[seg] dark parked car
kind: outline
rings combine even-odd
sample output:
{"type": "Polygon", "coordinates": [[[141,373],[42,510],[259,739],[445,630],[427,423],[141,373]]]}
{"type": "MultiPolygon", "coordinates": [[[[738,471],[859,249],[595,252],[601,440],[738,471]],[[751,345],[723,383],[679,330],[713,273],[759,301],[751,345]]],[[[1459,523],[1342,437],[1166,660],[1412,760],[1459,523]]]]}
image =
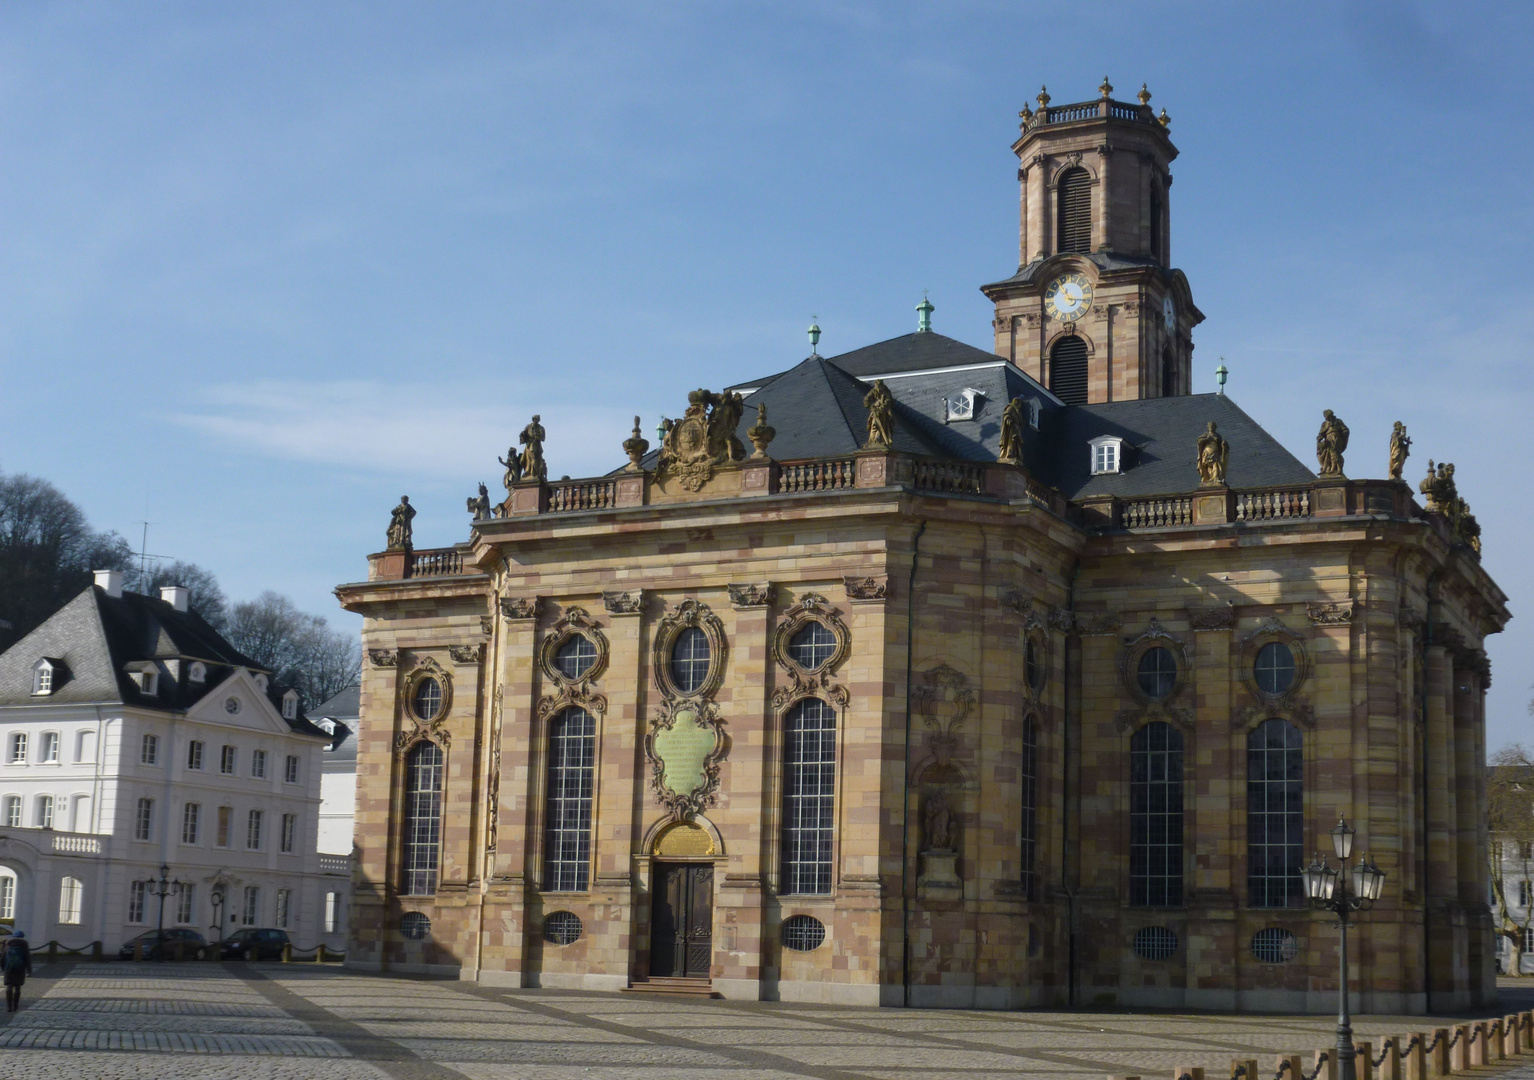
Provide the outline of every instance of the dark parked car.
{"type": "Polygon", "coordinates": [[[285,946],[289,945],[289,937],[285,931],[278,929],[243,928],[221,942],[221,958],[226,959],[238,959],[281,960],[285,946]]]}
{"type": "Polygon", "coordinates": [[[206,944],[205,938],[195,930],[179,928],[161,930],[150,930],[126,942],[119,951],[119,960],[133,960],[136,945],[141,945],[143,957],[151,960],[170,959],[198,959],[203,957],[206,944]]]}

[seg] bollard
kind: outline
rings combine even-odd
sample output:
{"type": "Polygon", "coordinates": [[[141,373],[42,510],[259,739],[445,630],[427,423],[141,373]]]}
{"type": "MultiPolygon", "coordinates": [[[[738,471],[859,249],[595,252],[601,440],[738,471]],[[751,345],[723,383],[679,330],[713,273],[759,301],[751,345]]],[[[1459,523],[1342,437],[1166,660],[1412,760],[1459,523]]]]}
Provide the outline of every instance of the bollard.
{"type": "Polygon", "coordinates": [[[1504,1058],[1503,1047],[1504,1032],[1501,1017],[1483,1024],[1484,1036],[1482,1041],[1486,1063],[1500,1062],[1504,1058]]]}
{"type": "Polygon", "coordinates": [[[58,943],[55,941],[50,941],[47,947],[48,951],[47,954],[49,962],[56,962],[58,958],[58,943]]]}
{"type": "Polygon", "coordinates": [[[1467,1071],[1469,1065],[1469,1046],[1471,1038],[1471,1028],[1467,1025],[1458,1025],[1452,1029],[1451,1044],[1449,1051],[1447,1073],[1467,1071]]]}
{"type": "Polygon", "coordinates": [[[1204,1069],[1200,1067],[1184,1066],[1179,1066],[1173,1071],[1172,1080],[1205,1080],[1204,1069]]]}
{"type": "Polygon", "coordinates": [[[1471,1026],[1471,1033],[1467,1058],[1469,1067],[1478,1067],[1488,1064],[1487,1045],[1488,1026],[1483,1022],[1477,1022],[1471,1026]]]}
{"type": "Polygon", "coordinates": [[[142,942],[135,942],[133,952],[133,961],[138,962],[143,960],[143,947],[142,942]]]}
{"type": "Polygon", "coordinates": [[[98,940],[92,942],[92,960],[95,962],[101,962],[103,958],[103,949],[102,942],[98,940]]]}
{"type": "Polygon", "coordinates": [[[1450,1070],[1451,1049],[1448,1044],[1453,1036],[1449,1028],[1435,1029],[1435,1044],[1431,1059],[1431,1071],[1437,1075],[1448,1075],[1450,1070]]]}
{"type": "Polygon", "coordinates": [[[322,941],[317,947],[315,958],[315,963],[325,963],[325,946],[322,941]]]}
{"type": "Polygon", "coordinates": [[[1287,1069],[1283,1080],[1303,1080],[1304,1074],[1301,1055],[1297,1054],[1278,1055],[1275,1064],[1275,1074],[1287,1069]]]}
{"type": "Polygon", "coordinates": [[[1504,1057],[1511,1057],[1519,1055],[1521,1051],[1519,1036],[1519,1018],[1517,1014],[1509,1014],[1502,1019],[1502,1045],[1504,1057]]]}
{"type": "MultiPolygon", "coordinates": [[[[1329,1048],[1316,1051],[1314,1066],[1316,1080],[1338,1080],[1338,1072],[1335,1048],[1329,1048]]],[[[1255,1066],[1255,1062],[1251,1063],[1255,1066]]]]}
{"type": "Polygon", "coordinates": [[[1232,1059],[1230,1071],[1233,1079],[1237,1077],[1239,1073],[1240,1080],[1266,1080],[1266,1078],[1260,1078],[1256,1060],[1250,1059],[1232,1059]]]}
{"type": "Polygon", "coordinates": [[[1379,1080],[1403,1080],[1402,1056],[1400,1049],[1402,1040],[1398,1037],[1391,1037],[1383,1041],[1382,1047],[1385,1057],[1377,1073],[1379,1080]]]}
{"type": "Polygon", "coordinates": [[[1425,1049],[1429,1037],[1423,1032],[1417,1032],[1412,1035],[1411,1048],[1406,1055],[1406,1080],[1428,1080],[1428,1067],[1425,1049]]]}
{"type": "Polygon", "coordinates": [[[292,963],[292,948],[291,941],[283,945],[281,957],[281,963],[292,963]]]}
{"type": "Polygon", "coordinates": [[[1358,1080],[1373,1080],[1373,1045],[1367,1041],[1355,1041],[1355,1070],[1358,1080]]]}
{"type": "Polygon", "coordinates": [[[1523,1050],[1534,1051],[1534,1011],[1523,1011],[1518,1018],[1518,1026],[1520,1045],[1523,1050]]]}

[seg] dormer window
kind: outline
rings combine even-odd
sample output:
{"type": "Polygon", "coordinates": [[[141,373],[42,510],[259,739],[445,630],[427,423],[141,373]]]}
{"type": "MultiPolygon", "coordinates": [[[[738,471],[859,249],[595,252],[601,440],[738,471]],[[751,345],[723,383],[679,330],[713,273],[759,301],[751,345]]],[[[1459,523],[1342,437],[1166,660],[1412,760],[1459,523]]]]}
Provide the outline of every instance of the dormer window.
{"type": "Polygon", "coordinates": [[[297,712],[298,696],[297,692],[293,690],[289,690],[284,695],[282,701],[282,715],[285,720],[291,721],[296,719],[297,712]]]}
{"type": "Polygon", "coordinates": [[[268,677],[264,674],[258,673],[254,675],[254,680],[258,690],[264,694],[267,690],[268,686],[268,677]]]}
{"type": "Polygon", "coordinates": [[[1122,472],[1123,451],[1123,438],[1112,436],[1101,436],[1090,441],[1091,465],[1091,475],[1114,474],[1122,472]]]}
{"type": "Polygon", "coordinates": [[[189,666],[188,673],[188,682],[201,684],[205,682],[206,678],[206,666],[200,662],[194,662],[189,666]]]}
{"type": "Polygon", "coordinates": [[[51,694],[54,690],[56,662],[49,658],[38,659],[33,669],[33,696],[42,696],[51,694]]]}
{"type": "Polygon", "coordinates": [[[158,670],[154,663],[149,661],[139,661],[131,663],[127,666],[127,673],[140,693],[149,696],[157,695],[158,683],[158,670]]]}
{"type": "Polygon", "coordinates": [[[984,396],[981,392],[972,388],[965,388],[945,398],[945,422],[951,422],[957,420],[973,420],[978,400],[984,396]]]}

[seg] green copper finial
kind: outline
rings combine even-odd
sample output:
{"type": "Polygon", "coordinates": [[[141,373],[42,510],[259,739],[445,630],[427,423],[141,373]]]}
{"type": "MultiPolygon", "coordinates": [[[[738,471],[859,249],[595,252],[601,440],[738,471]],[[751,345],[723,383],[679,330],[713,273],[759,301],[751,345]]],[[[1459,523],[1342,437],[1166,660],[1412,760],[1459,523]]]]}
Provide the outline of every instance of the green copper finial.
{"type": "Polygon", "coordinates": [[[1223,361],[1223,357],[1221,357],[1221,362],[1215,371],[1218,385],[1217,393],[1223,395],[1228,376],[1228,370],[1223,361]]]}
{"type": "Polygon", "coordinates": [[[935,308],[927,297],[925,289],[922,302],[916,308],[919,314],[918,332],[931,332],[931,316],[935,308]]]}
{"type": "Polygon", "coordinates": [[[821,330],[818,324],[818,316],[812,315],[812,324],[808,329],[808,333],[812,347],[812,356],[818,355],[818,344],[821,334],[821,330]]]}
{"type": "Polygon", "coordinates": [[[668,423],[667,419],[663,415],[657,423],[656,434],[658,441],[664,442],[667,433],[668,423]]]}

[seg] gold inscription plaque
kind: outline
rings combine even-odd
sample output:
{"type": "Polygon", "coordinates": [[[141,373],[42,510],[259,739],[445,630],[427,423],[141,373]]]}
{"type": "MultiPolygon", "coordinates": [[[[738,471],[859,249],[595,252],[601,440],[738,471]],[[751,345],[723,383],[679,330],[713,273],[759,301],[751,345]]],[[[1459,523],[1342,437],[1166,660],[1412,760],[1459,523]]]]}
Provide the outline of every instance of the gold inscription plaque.
{"type": "Polygon", "coordinates": [[[665,857],[711,855],[715,853],[712,837],[708,831],[694,823],[679,823],[665,830],[658,839],[654,848],[655,855],[665,857]]]}
{"type": "Polygon", "coordinates": [[[654,740],[655,752],[664,765],[663,783],[675,794],[685,796],[699,790],[706,781],[705,764],[710,754],[715,750],[717,739],[714,730],[698,723],[696,712],[686,709],[678,712],[671,726],[656,733],[654,740]]]}

